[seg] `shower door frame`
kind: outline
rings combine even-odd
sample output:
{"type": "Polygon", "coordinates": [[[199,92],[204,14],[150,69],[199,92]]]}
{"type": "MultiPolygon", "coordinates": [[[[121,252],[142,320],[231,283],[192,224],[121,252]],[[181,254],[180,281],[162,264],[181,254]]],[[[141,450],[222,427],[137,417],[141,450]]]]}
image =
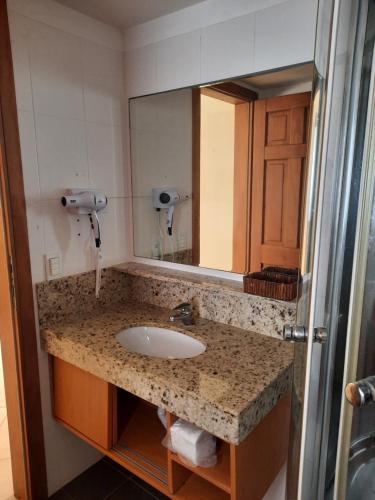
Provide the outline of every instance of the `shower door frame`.
{"type": "MultiPolygon", "coordinates": [[[[299,407],[293,406],[292,430],[297,429],[292,435],[290,447],[288,475],[288,500],[313,498],[319,500],[325,498],[327,484],[330,477],[331,450],[335,461],[337,440],[332,444],[334,422],[340,415],[333,404],[333,397],[338,390],[341,397],[341,388],[337,386],[337,379],[342,383],[343,363],[336,369],[338,349],[346,337],[346,324],[342,317],[342,307],[350,292],[350,283],[353,258],[347,239],[348,230],[355,219],[352,215],[353,207],[358,201],[358,194],[351,184],[357,174],[354,166],[357,119],[364,38],[367,15],[367,4],[358,0],[319,0],[315,58],[316,76],[312,95],[321,94],[321,110],[313,123],[312,132],[313,143],[310,154],[314,161],[310,161],[310,175],[317,177],[306,203],[304,242],[302,253],[302,277],[306,287],[297,308],[298,325],[304,326],[308,334],[307,345],[301,350],[304,357],[304,383],[302,387],[302,417],[298,416],[299,407]],[[314,341],[314,329],[324,327],[327,331],[327,343],[320,344],[314,341]],[[320,123],[321,136],[316,138],[316,130],[320,123]],[[298,436],[298,424],[302,419],[302,427],[298,436]]],[[[301,352],[299,343],[296,353],[301,352]]]]}

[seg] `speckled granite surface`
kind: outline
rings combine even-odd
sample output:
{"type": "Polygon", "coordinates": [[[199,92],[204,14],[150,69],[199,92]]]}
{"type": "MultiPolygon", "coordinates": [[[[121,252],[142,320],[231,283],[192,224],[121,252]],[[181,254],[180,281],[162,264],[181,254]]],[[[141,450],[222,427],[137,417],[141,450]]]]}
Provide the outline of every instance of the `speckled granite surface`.
{"type": "Polygon", "coordinates": [[[196,311],[201,317],[281,339],[282,329],[285,323],[294,323],[296,307],[294,302],[285,302],[244,293],[242,282],[205,276],[197,274],[171,270],[154,266],[134,263],[128,263],[114,267],[129,276],[129,286],[130,296],[142,301],[163,307],[172,308],[182,302],[192,302],[196,311]]]}
{"type": "Polygon", "coordinates": [[[69,316],[82,313],[89,314],[99,306],[114,304],[126,300],[129,296],[130,291],[129,286],[129,276],[110,268],[102,270],[102,283],[99,300],[95,296],[95,271],[88,272],[39,283],[36,285],[36,289],[38,305],[39,323],[42,327],[57,321],[60,321],[69,316]]]}
{"type": "Polygon", "coordinates": [[[290,387],[292,359],[292,346],[271,338],[198,317],[195,326],[187,327],[168,323],[169,309],[164,309],[148,304],[128,301],[124,303],[102,305],[91,313],[71,315],[63,321],[57,319],[42,331],[44,347],[46,351],[136,395],[168,410],[225,440],[237,444],[243,440],[247,435],[274,406],[278,400],[290,387]],[[153,325],[169,327],[186,333],[206,343],[207,351],[196,358],[183,360],[166,360],[130,353],[116,341],[115,334],[123,328],[136,325],[153,325]]]}

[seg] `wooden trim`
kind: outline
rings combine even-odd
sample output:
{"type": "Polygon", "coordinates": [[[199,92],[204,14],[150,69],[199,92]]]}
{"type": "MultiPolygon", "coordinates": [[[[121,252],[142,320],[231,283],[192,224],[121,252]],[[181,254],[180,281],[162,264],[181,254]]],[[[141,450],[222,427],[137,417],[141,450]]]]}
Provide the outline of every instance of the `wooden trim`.
{"type": "MultiPolygon", "coordinates": [[[[19,498],[26,498],[27,494],[27,474],[24,464],[25,459],[24,457],[23,428],[22,415],[20,410],[21,404],[20,396],[18,390],[12,391],[13,387],[17,388],[18,385],[19,373],[13,335],[14,329],[13,304],[12,298],[10,276],[8,270],[9,266],[7,246],[6,242],[7,238],[5,231],[2,205],[0,205],[0,298],[0,319],[1,329],[0,329],[2,357],[8,419],[9,438],[11,445],[11,458],[14,494],[19,498]]],[[[3,157],[1,153],[3,149],[1,144],[0,151],[0,169],[3,162],[3,157]]]]}
{"type": "Polygon", "coordinates": [[[263,146],[264,150],[264,160],[272,159],[273,160],[280,159],[284,159],[289,157],[300,158],[305,158],[307,153],[307,144],[301,144],[299,145],[290,145],[286,146],[282,145],[278,146],[263,146]]]}
{"type": "Polygon", "coordinates": [[[273,262],[278,262],[279,266],[293,268],[298,268],[299,266],[300,248],[284,248],[265,244],[261,244],[261,250],[263,263],[269,263],[272,265],[273,262]]]}
{"type": "Polygon", "coordinates": [[[199,266],[200,262],[200,159],[201,121],[201,89],[197,88],[193,88],[192,91],[192,170],[192,264],[199,266]]]}
{"type": "Polygon", "coordinates": [[[53,385],[54,389],[53,406],[54,416],[79,431],[88,436],[103,448],[108,449],[112,447],[112,435],[113,388],[110,384],[86,371],[79,368],[59,358],[53,357],[53,385]]]}
{"type": "Polygon", "coordinates": [[[252,173],[252,196],[251,200],[252,210],[251,208],[252,216],[250,235],[251,249],[250,256],[250,272],[257,271],[261,268],[261,254],[262,232],[263,223],[262,216],[263,191],[264,187],[264,152],[266,108],[266,100],[259,100],[254,103],[254,124],[257,124],[253,128],[253,150],[252,173]]]}
{"type": "Polygon", "coordinates": [[[235,104],[246,101],[249,102],[256,100],[258,97],[257,93],[247,88],[237,84],[233,82],[225,82],[223,83],[210,85],[210,86],[202,88],[203,93],[211,90],[216,92],[222,94],[222,99],[235,104]],[[226,100],[224,96],[226,96],[226,100]]]}
{"type": "Polygon", "coordinates": [[[304,93],[285,95],[287,96],[278,96],[271,98],[267,98],[266,111],[269,112],[276,111],[299,107],[309,107],[311,100],[311,92],[309,91],[304,93]]]}
{"type": "Polygon", "coordinates": [[[231,466],[232,500],[261,500],[287,459],[289,440],[290,414],[291,408],[291,394],[287,392],[249,435],[238,446],[231,444],[231,466]]]}
{"type": "Polygon", "coordinates": [[[1,197],[3,201],[3,210],[7,264],[13,268],[14,298],[11,302],[13,321],[13,332],[8,331],[4,336],[2,344],[8,415],[10,426],[10,440],[15,492],[20,499],[42,499],[47,497],[47,485],[38,362],[33,293],[30,262],[23,179],[12,60],[6,1],[0,0],[0,111],[1,115],[0,142],[0,152],[1,156],[0,167],[1,197]]]}
{"type": "Polygon", "coordinates": [[[235,105],[235,144],[234,177],[233,234],[233,243],[232,272],[244,273],[248,272],[250,264],[249,249],[250,206],[251,186],[250,181],[251,177],[250,156],[252,115],[253,109],[253,101],[257,99],[257,94],[251,90],[231,82],[220,83],[198,89],[193,89],[193,216],[192,220],[193,230],[193,264],[199,265],[199,242],[200,202],[198,194],[200,189],[200,142],[201,136],[200,123],[201,118],[200,95],[206,95],[235,105]]]}
{"type": "Polygon", "coordinates": [[[138,467],[125,459],[117,452],[113,449],[109,449],[104,448],[99,444],[95,442],[83,434],[79,431],[73,428],[68,424],[61,420],[56,417],[56,421],[60,424],[65,428],[100,452],[101,453],[125,468],[141,479],[154,487],[166,495],[169,493],[168,488],[148,474],[149,473],[143,471],[138,467]]]}
{"type": "Polygon", "coordinates": [[[250,186],[249,182],[250,172],[249,149],[250,133],[251,129],[250,124],[250,110],[252,103],[245,102],[240,104],[235,105],[235,131],[234,154],[234,179],[233,202],[233,239],[232,262],[232,272],[243,273],[247,273],[248,269],[249,243],[247,236],[248,232],[250,212],[250,186]]]}

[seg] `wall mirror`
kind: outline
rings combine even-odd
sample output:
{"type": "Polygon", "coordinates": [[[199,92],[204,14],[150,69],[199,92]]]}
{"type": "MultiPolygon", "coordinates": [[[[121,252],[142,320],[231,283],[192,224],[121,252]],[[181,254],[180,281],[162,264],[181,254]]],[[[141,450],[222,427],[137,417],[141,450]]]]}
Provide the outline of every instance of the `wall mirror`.
{"type": "Polygon", "coordinates": [[[200,87],[188,88],[130,99],[130,119],[134,244],[135,256],[240,273],[259,271],[267,265],[295,268],[299,266],[299,246],[308,142],[308,130],[313,64],[304,64],[277,71],[200,87]]]}

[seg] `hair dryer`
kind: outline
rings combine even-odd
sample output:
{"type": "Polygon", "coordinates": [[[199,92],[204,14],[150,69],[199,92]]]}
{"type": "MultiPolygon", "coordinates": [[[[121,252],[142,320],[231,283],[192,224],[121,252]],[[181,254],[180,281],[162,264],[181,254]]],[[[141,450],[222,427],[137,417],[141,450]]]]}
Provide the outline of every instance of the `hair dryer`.
{"type": "Polygon", "coordinates": [[[61,202],[63,206],[74,211],[79,214],[85,214],[89,216],[89,218],[94,237],[96,249],[96,282],[95,291],[96,297],[99,297],[99,293],[101,284],[101,243],[100,226],[98,212],[106,208],[108,201],[107,197],[101,192],[87,190],[66,195],[61,198],[61,202]]]}

